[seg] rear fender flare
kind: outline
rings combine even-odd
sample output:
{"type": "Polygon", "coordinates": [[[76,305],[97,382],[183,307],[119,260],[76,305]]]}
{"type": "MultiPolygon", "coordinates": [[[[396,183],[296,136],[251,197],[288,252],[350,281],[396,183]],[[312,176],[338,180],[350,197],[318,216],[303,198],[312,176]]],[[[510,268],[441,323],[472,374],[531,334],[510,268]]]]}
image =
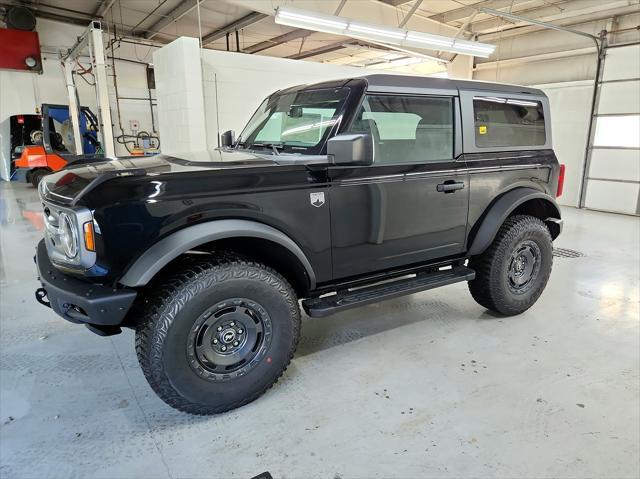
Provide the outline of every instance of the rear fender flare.
{"type": "Polygon", "coordinates": [[[486,250],[493,241],[499,229],[509,215],[521,205],[528,201],[535,199],[540,199],[548,203],[548,208],[552,213],[541,219],[552,229],[557,230],[551,232],[554,239],[560,232],[561,222],[560,210],[554,198],[543,192],[530,188],[523,187],[514,189],[504,194],[488,207],[488,211],[484,214],[476,233],[468,249],[468,255],[472,256],[480,254],[486,250]]]}
{"type": "Polygon", "coordinates": [[[182,254],[201,245],[214,241],[228,238],[239,237],[261,238],[281,245],[293,254],[299,260],[305,271],[309,282],[309,290],[313,290],[316,285],[316,276],[310,263],[303,251],[294,241],[282,232],[268,225],[254,221],[233,219],[226,219],[213,221],[187,227],[173,233],[154,244],[137,259],[127,270],[119,282],[125,286],[134,287],[144,286],[167,264],[182,254]]]}

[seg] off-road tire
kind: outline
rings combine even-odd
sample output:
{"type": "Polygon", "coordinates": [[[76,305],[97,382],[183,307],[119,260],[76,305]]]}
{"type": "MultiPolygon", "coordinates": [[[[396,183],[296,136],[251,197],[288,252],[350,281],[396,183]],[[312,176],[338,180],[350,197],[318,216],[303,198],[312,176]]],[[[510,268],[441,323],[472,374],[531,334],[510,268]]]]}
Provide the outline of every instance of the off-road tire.
{"type": "Polygon", "coordinates": [[[487,250],[480,255],[470,258],[469,265],[476,273],[476,278],[468,283],[469,289],[475,301],[485,308],[506,316],[517,315],[527,310],[535,303],[542,293],[547,283],[552,269],[553,255],[552,239],[547,227],[540,219],[525,215],[515,215],[507,219],[500,228],[494,240],[487,250]],[[540,259],[539,268],[527,290],[521,293],[516,293],[510,286],[509,275],[512,253],[524,243],[537,245],[540,259]]]}
{"type": "Polygon", "coordinates": [[[181,261],[177,268],[153,285],[153,291],[141,308],[142,316],[136,327],[136,351],[140,365],[149,384],[159,397],[170,406],[181,411],[198,415],[217,414],[237,408],[257,399],[276,383],[290,363],[298,343],[300,330],[300,312],[296,295],[290,284],[278,273],[265,265],[234,255],[181,261]],[[194,368],[188,345],[190,332],[210,305],[235,297],[241,297],[260,303],[270,318],[271,338],[265,354],[245,375],[213,381],[198,374],[194,368]]]}

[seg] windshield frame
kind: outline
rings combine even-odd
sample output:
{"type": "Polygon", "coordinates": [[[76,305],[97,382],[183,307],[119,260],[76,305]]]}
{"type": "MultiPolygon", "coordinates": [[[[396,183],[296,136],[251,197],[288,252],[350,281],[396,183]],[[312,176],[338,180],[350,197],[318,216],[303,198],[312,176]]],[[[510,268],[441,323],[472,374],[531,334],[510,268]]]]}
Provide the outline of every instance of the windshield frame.
{"type": "MultiPolygon", "coordinates": [[[[345,113],[349,111],[353,106],[354,93],[358,92],[347,82],[328,82],[326,83],[287,89],[278,91],[265,98],[260,104],[244,127],[234,147],[233,148],[272,154],[317,155],[321,155],[326,154],[326,144],[329,138],[333,137],[339,130],[343,129],[345,118],[345,113]],[[336,120],[331,126],[327,128],[319,142],[315,146],[287,145],[288,144],[266,142],[265,147],[254,148],[255,136],[255,129],[248,138],[244,138],[247,129],[266,104],[277,102],[280,97],[293,94],[297,95],[301,93],[322,90],[346,90],[346,94],[342,103],[336,110],[333,116],[336,120]],[[247,147],[245,144],[253,134],[253,140],[247,147]]],[[[272,112],[265,120],[263,124],[274,114],[272,112]]]]}

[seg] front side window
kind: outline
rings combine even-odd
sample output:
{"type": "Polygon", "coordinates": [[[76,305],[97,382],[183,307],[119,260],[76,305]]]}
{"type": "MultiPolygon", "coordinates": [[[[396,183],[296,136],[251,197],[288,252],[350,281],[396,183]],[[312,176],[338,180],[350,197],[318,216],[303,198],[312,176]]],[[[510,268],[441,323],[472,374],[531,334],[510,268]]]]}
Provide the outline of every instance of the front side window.
{"type": "Polygon", "coordinates": [[[251,149],[265,149],[296,153],[318,154],[322,147],[332,127],[338,123],[347,97],[349,92],[349,88],[331,88],[327,89],[304,90],[272,95],[263,102],[254,114],[241,134],[239,141],[239,147],[251,149]]]}
{"type": "Polygon", "coordinates": [[[453,158],[453,112],[452,99],[448,97],[428,97],[392,95],[367,95],[348,131],[353,132],[362,132],[371,134],[373,139],[376,164],[410,163],[449,160],[453,158]]]}
{"type": "Polygon", "coordinates": [[[494,97],[474,97],[473,101],[475,138],[476,146],[485,148],[490,147],[537,146],[545,144],[546,138],[544,114],[541,101],[535,101],[494,97]]]}

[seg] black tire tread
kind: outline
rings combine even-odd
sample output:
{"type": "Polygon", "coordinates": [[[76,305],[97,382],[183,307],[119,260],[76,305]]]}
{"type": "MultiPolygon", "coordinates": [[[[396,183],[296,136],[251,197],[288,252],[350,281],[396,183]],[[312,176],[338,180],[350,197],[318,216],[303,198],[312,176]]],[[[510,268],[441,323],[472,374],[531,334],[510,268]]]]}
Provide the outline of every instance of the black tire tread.
{"type": "MultiPolygon", "coordinates": [[[[519,235],[525,230],[538,229],[544,232],[551,244],[552,239],[548,229],[544,222],[538,218],[527,215],[515,215],[507,218],[500,228],[491,245],[481,255],[473,257],[469,262],[469,267],[475,270],[476,278],[468,283],[470,293],[476,302],[487,309],[506,315],[515,314],[510,312],[505,299],[501,294],[502,288],[497,284],[498,278],[494,271],[500,255],[506,254],[505,250],[515,237],[519,235]]],[[[535,303],[544,288],[544,286],[538,294],[531,297],[523,309],[526,309],[535,303]]],[[[542,284],[546,286],[551,270],[551,266],[542,279],[542,284]]]]}
{"type": "Polygon", "coordinates": [[[148,297],[144,316],[136,326],[135,347],[140,366],[148,382],[156,394],[174,409],[196,415],[205,415],[216,414],[240,407],[260,397],[278,381],[291,362],[300,336],[300,313],[297,298],[292,287],[279,273],[265,265],[232,253],[224,253],[206,258],[187,259],[177,268],[154,283],[154,293],[148,297]],[[267,281],[285,297],[290,308],[293,320],[294,338],[288,356],[288,361],[271,384],[253,394],[225,407],[217,408],[192,402],[182,397],[171,385],[162,368],[162,348],[163,340],[175,316],[184,304],[205,288],[230,276],[237,278],[249,277],[263,281],[267,281]]]}
{"type": "Polygon", "coordinates": [[[39,183],[49,172],[50,171],[45,168],[37,168],[39,169],[32,170],[29,181],[37,190],[39,183]]]}

